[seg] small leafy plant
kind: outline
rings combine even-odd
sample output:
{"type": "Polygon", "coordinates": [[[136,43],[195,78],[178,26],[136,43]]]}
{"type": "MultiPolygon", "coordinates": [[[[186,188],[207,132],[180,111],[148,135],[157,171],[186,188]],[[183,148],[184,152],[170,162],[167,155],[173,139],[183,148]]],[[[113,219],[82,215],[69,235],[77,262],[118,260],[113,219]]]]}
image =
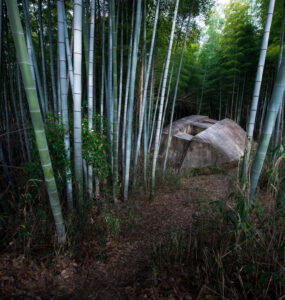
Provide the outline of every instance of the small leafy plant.
{"type": "Polygon", "coordinates": [[[99,123],[104,122],[101,116],[94,116],[93,120],[95,124],[94,129],[89,130],[88,125],[88,120],[84,119],[82,123],[82,154],[84,159],[86,160],[87,164],[92,165],[96,176],[101,180],[106,179],[107,175],[108,177],[110,167],[108,161],[108,144],[106,136],[101,132],[99,123]]]}
{"type": "MultiPolygon", "coordinates": [[[[65,151],[64,138],[64,129],[61,120],[56,120],[52,115],[48,115],[45,120],[46,134],[48,145],[55,177],[58,189],[61,191],[64,189],[65,185],[66,171],[69,166],[69,163],[66,157],[65,151]]],[[[31,132],[31,140],[33,144],[33,156],[34,160],[26,164],[24,168],[24,172],[26,175],[27,179],[35,178],[43,180],[43,174],[40,162],[39,154],[37,148],[35,144],[35,138],[33,132],[31,132]]]]}
{"type": "Polygon", "coordinates": [[[120,230],[120,223],[121,223],[120,219],[111,215],[112,214],[105,213],[104,216],[105,221],[107,224],[108,229],[109,233],[115,237],[118,237],[120,230]]]}

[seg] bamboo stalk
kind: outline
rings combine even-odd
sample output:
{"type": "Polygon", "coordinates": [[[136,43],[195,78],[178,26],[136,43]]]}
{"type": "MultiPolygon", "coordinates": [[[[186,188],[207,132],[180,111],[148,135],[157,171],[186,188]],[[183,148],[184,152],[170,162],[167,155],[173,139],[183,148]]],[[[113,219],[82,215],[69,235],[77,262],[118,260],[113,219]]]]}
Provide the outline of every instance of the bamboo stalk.
{"type": "Polygon", "coordinates": [[[74,164],[75,178],[77,198],[79,209],[81,209],[83,204],[83,178],[82,145],[82,107],[81,109],[82,101],[82,0],[74,0],[74,42],[73,57],[74,61],[73,65],[74,69],[74,104],[73,108],[74,124],[74,164]]]}
{"type": "Polygon", "coordinates": [[[16,0],[6,0],[7,9],[16,49],[18,62],[20,66],[22,76],[30,111],[32,122],[34,128],[37,146],[39,151],[41,163],[49,196],[50,203],[54,218],[58,237],[60,243],[65,241],[65,229],[63,217],[57,189],[47,143],[44,126],[40,110],[36,89],[29,64],[28,53],[24,38],[24,34],[21,22],[18,8],[16,0]]]}
{"type": "Polygon", "coordinates": [[[159,110],[157,126],[155,139],[154,150],[152,169],[152,174],[151,193],[151,197],[155,196],[154,195],[155,189],[155,180],[156,166],[158,155],[160,144],[160,132],[162,124],[162,116],[165,97],[165,93],[169,66],[171,53],[173,42],[175,28],[178,9],[179,4],[179,0],[176,0],[176,2],[173,19],[172,23],[172,27],[170,36],[170,40],[168,50],[166,63],[162,87],[162,92],[161,94],[159,110]]]}

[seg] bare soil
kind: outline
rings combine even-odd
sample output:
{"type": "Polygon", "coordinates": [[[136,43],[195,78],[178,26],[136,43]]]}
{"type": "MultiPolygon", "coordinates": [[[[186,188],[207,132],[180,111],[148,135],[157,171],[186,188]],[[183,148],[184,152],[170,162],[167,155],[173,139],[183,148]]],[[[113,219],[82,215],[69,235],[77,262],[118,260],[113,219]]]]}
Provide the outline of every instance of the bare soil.
{"type": "MultiPolygon", "coordinates": [[[[108,221],[106,235],[96,237],[91,233],[76,248],[81,248],[80,255],[70,254],[69,250],[61,251],[54,250],[55,255],[49,254],[45,256],[40,253],[38,257],[28,257],[18,252],[8,250],[0,254],[0,299],[164,299],[156,293],[155,286],[164,281],[153,277],[149,263],[149,254],[154,245],[165,238],[168,233],[179,228],[189,228],[193,217],[199,213],[199,206],[201,202],[208,203],[219,200],[225,200],[229,194],[237,172],[236,167],[219,173],[204,175],[193,176],[181,179],[181,183],[168,181],[166,185],[160,187],[155,198],[151,201],[143,199],[135,201],[135,205],[132,209],[122,204],[108,214],[120,224],[119,231],[108,221]]],[[[176,292],[170,293],[169,299],[196,299],[197,295],[191,289],[178,297],[176,292]]],[[[105,222],[107,217],[102,214],[91,220],[95,229],[97,222],[105,222]]],[[[175,279],[165,278],[166,282],[175,279]]]]}

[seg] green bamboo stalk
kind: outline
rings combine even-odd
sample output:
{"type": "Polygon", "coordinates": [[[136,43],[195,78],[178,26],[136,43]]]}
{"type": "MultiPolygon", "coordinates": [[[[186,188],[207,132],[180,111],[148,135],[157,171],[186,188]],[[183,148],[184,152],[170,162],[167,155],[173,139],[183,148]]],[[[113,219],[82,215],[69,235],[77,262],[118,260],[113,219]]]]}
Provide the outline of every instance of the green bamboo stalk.
{"type": "Polygon", "coordinates": [[[82,145],[82,114],[81,110],[82,100],[82,0],[74,0],[74,47],[73,51],[74,65],[73,63],[74,71],[74,103],[73,107],[74,121],[74,165],[76,188],[78,205],[81,210],[83,202],[83,178],[82,145]]]}
{"type": "Polygon", "coordinates": [[[44,101],[44,99],[42,85],[37,64],[36,55],[35,57],[35,52],[31,35],[31,31],[29,19],[29,14],[28,10],[29,6],[29,0],[22,0],[25,20],[25,24],[27,37],[27,42],[29,58],[32,69],[33,67],[32,74],[32,75],[37,85],[40,101],[41,107],[44,114],[46,114],[47,113],[46,108],[44,101]]]}
{"type": "Polygon", "coordinates": [[[272,95],[266,115],[262,132],[260,139],[255,157],[253,163],[250,174],[250,189],[249,202],[251,203],[253,199],[261,172],[266,155],[271,137],[273,132],[278,112],[280,108],[283,98],[285,86],[285,52],[282,58],[282,62],[278,72],[273,91],[272,95]]]}
{"type": "Polygon", "coordinates": [[[270,0],[268,8],[267,17],[261,47],[256,77],[250,114],[247,129],[246,148],[243,163],[242,173],[242,177],[243,181],[246,181],[247,177],[248,164],[250,156],[254,130],[257,110],[261,86],[266,55],[268,44],[270,31],[272,20],[274,10],[275,0],[270,0]]]}
{"type": "Polygon", "coordinates": [[[161,139],[162,133],[164,125],[166,113],[167,111],[169,99],[171,86],[172,81],[173,77],[174,69],[176,58],[177,53],[178,45],[180,38],[182,26],[184,24],[181,24],[181,26],[179,34],[177,39],[175,48],[173,56],[172,65],[170,74],[168,82],[168,87],[166,99],[164,108],[163,112],[162,123],[160,134],[160,141],[161,139]]]}
{"type": "Polygon", "coordinates": [[[42,79],[43,85],[44,99],[45,109],[46,113],[49,113],[48,103],[47,86],[46,69],[45,64],[45,60],[44,41],[43,32],[42,13],[42,0],[39,0],[38,2],[39,12],[40,38],[40,44],[42,63],[42,79]]]}
{"type": "Polygon", "coordinates": [[[266,110],[267,106],[267,93],[266,91],[265,95],[262,105],[262,109],[260,123],[259,128],[260,126],[259,131],[259,140],[262,132],[262,131],[264,120],[266,110]]]}
{"type": "Polygon", "coordinates": [[[86,72],[87,77],[89,72],[88,70],[89,58],[89,46],[88,42],[89,38],[88,18],[89,20],[88,7],[88,0],[83,0],[83,16],[82,29],[83,39],[84,53],[86,72]]]}
{"type": "MultiPolygon", "coordinates": [[[[88,68],[89,72],[88,77],[88,128],[90,131],[93,130],[93,113],[94,83],[94,43],[95,21],[95,0],[91,0],[91,16],[90,31],[89,52],[89,64],[88,68]]],[[[88,183],[87,183],[89,199],[91,200],[93,197],[93,170],[91,165],[88,165],[88,183]]]]}
{"type": "MultiPolygon", "coordinates": [[[[120,126],[122,102],[122,97],[123,79],[123,70],[124,56],[123,58],[124,50],[123,44],[124,40],[124,28],[122,28],[121,31],[120,51],[120,68],[119,87],[118,108],[118,122],[117,120],[118,127],[117,142],[116,142],[118,147],[119,143],[120,129],[120,126]]],[[[124,15],[123,11],[124,11],[122,8],[122,12],[121,16],[122,20],[121,19],[121,24],[124,24],[124,15]]]]}
{"type": "Polygon", "coordinates": [[[184,40],[180,58],[177,76],[176,80],[176,84],[174,94],[172,105],[172,106],[169,129],[167,141],[167,145],[166,152],[164,160],[163,171],[163,175],[164,177],[165,173],[167,162],[169,150],[169,145],[170,147],[172,129],[173,119],[176,101],[179,83],[183,59],[185,46],[186,44],[188,34],[190,23],[191,18],[191,14],[190,14],[186,30],[184,40]]]}
{"type": "Polygon", "coordinates": [[[39,151],[41,163],[45,179],[51,207],[55,222],[58,239],[60,243],[65,241],[65,227],[62,212],[52,166],[47,143],[44,126],[41,114],[35,85],[30,68],[27,49],[24,38],[24,33],[21,22],[17,2],[17,0],[6,0],[7,9],[16,50],[18,62],[20,66],[22,76],[30,112],[35,134],[37,146],[39,151]]]}
{"type": "Polygon", "coordinates": [[[49,31],[48,29],[49,37],[49,46],[50,64],[50,71],[52,88],[53,102],[54,115],[57,115],[57,100],[56,89],[55,76],[54,65],[53,48],[52,33],[51,14],[51,9],[50,0],[48,0],[48,25],[49,31]]]}
{"type": "Polygon", "coordinates": [[[32,160],[31,154],[29,141],[27,132],[25,119],[26,119],[24,107],[23,102],[22,91],[20,78],[20,74],[19,65],[17,65],[17,77],[16,75],[18,90],[19,100],[21,117],[22,125],[24,129],[24,139],[26,147],[28,162],[31,162],[32,160]]]}
{"type": "Polygon", "coordinates": [[[235,92],[236,80],[236,70],[234,73],[234,79],[233,88],[231,100],[231,105],[230,118],[233,119],[233,112],[234,96],[235,92]]]}
{"type": "Polygon", "coordinates": [[[239,125],[240,123],[240,121],[242,109],[244,97],[245,85],[247,76],[246,78],[246,74],[245,73],[244,78],[242,92],[239,105],[238,109],[237,122],[239,125]]]}
{"type": "Polygon", "coordinates": [[[126,135],[127,115],[129,92],[130,80],[132,56],[133,45],[133,41],[134,21],[135,3],[133,0],[132,7],[131,30],[130,37],[130,42],[128,52],[128,64],[127,71],[126,86],[125,90],[124,111],[123,117],[122,134],[122,138],[121,142],[122,148],[122,155],[121,159],[122,163],[121,162],[122,167],[123,179],[124,177],[125,168],[126,156],[126,135]]]}
{"type": "Polygon", "coordinates": [[[105,80],[105,4],[103,1],[102,6],[102,57],[101,76],[101,82],[100,101],[100,116],[101,114],[100,123],[100,130],[102,134],[103,132],[103,117],[102,119],[104,112],[104,92],[105,84],[104,86],[105,80]]]}
{"type": "MultiPolygon", "coordinates": [[[[152,118],[151,118],[153,107],[153,94],[154,78],[154,64],[152,64],[152,67],[151,82],[149,96],[148,116],[147,123],[147,144],[148,142],[149,144],[150,134],[151,124],[152,118]]],[[[149,152],[148,148],[148,143],[147,145],[147,152],[149,152]]]]}
{"type": "MultiPolygon", "coordinates": [[[[145,187],[146,187],[147,181],[147,132],[147,90],[146,92],[146,102],[144,111],[143,128],[143,175],[145,187]]],[[[144,18],[143,37],[143,48],[144,58],[143,56],[144,63],[143,61],[144,69],[144,82],[146,81],[147,63],[146,45],[147,35],[147,28],[146,30],[147,24],[146,26],[147,22],[146,14],[147,16],[146,7],[146,0],[144,2],[144,18]]]]}
{"type": "Polygon", "coordinates": [[[65,43],[65,47],[67,58],[68,68],[68,72],[71,89],[73,101],[74,101],[74,82],[73,69],[71,53],[69,40],[67,24],[66,19],[65,9],[63,3],[63,9],[64,27],[64,33],[65,43]]]}
{"type": "Polygon", "coordinates": [[[158,155],[160,144],[160,134],[162,123],[162,116],[164,104],[165,95],[167,79],[171,53],[173,42],[175,28],[178,9],[179,4],[179,0],[176,0],[176,2],[173,19],[172,23],[172,27],[170,37],[169,45],[167,55],[166,65],[165,68],[163,81],[162,88],[158,117],[157,126],[155,139],[154,150],[152,169],[151,190],[151,197],[155,196],[154,195],[155,189],[155,180],[156,166],[158,155]]]}
{"type": "MultiPolygon", "coordinates": [[[[277,73],[281,64],[283,49],[284,37],[284,33],[285,15],[285,1],[283,0],[282,13],[282,18],[280,36],[279,54],[278,57],[278,64],[277,73]]],[[[275,127],[274,142],[274,148],[276,148],[280,142],[281,139],[280,134],[280,129],[281,119],[282,109],[283,105],[281,105],[278,115],[277,120],[275,127]]]]}
{"type": "Polygon", "coordinates": [[[128,200],[129,179],[130,175],[130,165],[132,145],[132,131],[133,115],[134,95],[135,83],[137,63],[137,57],[140,33],[141,19],[141,6],[142,0],[138,0],[137,2],[136,19],[134,40],[132,58],[131,70],[130,79],[129,102],[128,108],[127,129],[126,153],[126,158],[124,182],[124,201],[128,200]]]}
{"type": "MultiPolygon", "coordinates": [[[[62,111],[61,94],[61,89],[60,84],[57,84],[57,100],[58,98],[57,107],[57,112],[60,123],[61,121],[62,115],[62,111]]],[[[57,57],[57,70],[59,70],[59,56],[58,54],[57,57]]],[[[60,75],[58,71],[57,74],[57,82],[60,83],[60,75]]],[[[57,42],[57,53],[59,54],[59,46],[57,42]]],[[[58,38],[57,41],[58,43],[58,38]]]]}
{"type": "MultiPolygon", "coordinates": [[[[64,139],[66,158],[69,164],[70,162],[70,145],[69,124],[68,101],[68,97],[66,81],[66,56],[65,52],[64,29],[64,4],[63,0],[57,0],[58,22],[58,38],[59,60],[59,69],[58,71],[60,79],[59,85],[60,85],[61,96],[62,112],[62,121],[64,129],[64,139]]],[[[72,185],[71,171],[68,165],[66,172],[66,182],[67,202],[69,211],[73,210],[72,185]]]]}
{"type": "Polygon", "coordinates": [[[117,33],[116,29],[115,10],[115,1],[113,0],[110,2],[112,8],[111,11],[112,11],[111,15],[112,19],[112,41],[113,39],[112,48],[112,59],[113,79],[113,197],[115,202],[117,198],[118,169],[118,93],[117,70],[117,33]]]}
{"type": "Polygon", "coordinates": [[[155,40],[157,25],[159,10],[160,4],[160,0],[158,0],[157,3],[155,17],[154,21],[152,37],[149,56],[146,74],[144,84],[143,93],[143,97],[141,113],[140,117],[139,130],[136,146],[135,156],[134,161],[133,179],[133,183],[135,186],[136,178],[136,172],[138,159],[141,140],[141,137],[143,128],[143,124],[145,116],[145,113],[147,94],[150,72],[152,62],[153,52],[155,40]]]}
{"type": "Polygon", "coordinates": [[[204,73],[202,85],[201,98],[200,97],[199,108],[197,114],[199,115],[201,114],[202,106],[203,99],[204,93],[205,82],[206,76],[206,71],[205,69],[204,73]]]}
{"type": "Polygon", "coordinates": [[[163,65],[160,81],[158,89],[158,93],[157,94],[155,107],[152,120],[151,133],[150,140],[149,138],[148,152],[150,152],[152,144],[154,133],[155,128],[157,124],[156,125],[157,121],[156,118],[158,106],[161,89],[164,73],[166,62],[166,60],[163,65]]]}
{"type": "Polygon", "coordinates": [[[113,46],[112,29],[112,0],[109,0],[108,3],[109,7],[108,26],[109,26],[108,31],[108,64],[107,85],[107,104],[106,102],[107,116],[108,124],[107,133],[109,141],[109,153],[112,170],[112,174],[113,172],[113,85],[112,81],[113,67],[112,69],[113,63],[112,64],[113,55],[112,50],[113,46]]]}

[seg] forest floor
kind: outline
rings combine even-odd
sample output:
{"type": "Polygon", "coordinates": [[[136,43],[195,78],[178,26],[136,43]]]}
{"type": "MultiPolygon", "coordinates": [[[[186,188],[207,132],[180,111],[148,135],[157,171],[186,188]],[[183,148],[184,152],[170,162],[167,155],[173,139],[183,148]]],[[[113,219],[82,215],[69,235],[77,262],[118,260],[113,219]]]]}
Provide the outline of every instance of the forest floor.
{"type": "Polygon", "coordinates": [[[131,210],[128,206],[121,205],[105,214],[101,213],[96,220],[90,220],[96,228],[96,222],[105,222],[107,229],[103,235],[97,234],[97,239],[90,231],[76,248],[81,250],[75,254],[70,251],[60,251],[54,250],[52,254],[29,257],[18,252],[8,251],[0,254],[0,299],[7,299],[167,299],[200,299],[203,282],[196,283],[191,291],[191,283],[188,283],[190,290],[178,288],[179,284],[185,279],[179,270],[157,272],[157,265],[153,258],[157,245],[161,245],[171,234],[181,230],[188,230],[200,211],[200,207],[213,201],[223,201],[227,199],[234,183],[238,168],[231,168],[208,174],[185,177],[178,180],[168,180],[167,185],[160,186],[155,197],[152,201],[146,200],[141,197],[135,201],[135,205],[131,210]]]}

